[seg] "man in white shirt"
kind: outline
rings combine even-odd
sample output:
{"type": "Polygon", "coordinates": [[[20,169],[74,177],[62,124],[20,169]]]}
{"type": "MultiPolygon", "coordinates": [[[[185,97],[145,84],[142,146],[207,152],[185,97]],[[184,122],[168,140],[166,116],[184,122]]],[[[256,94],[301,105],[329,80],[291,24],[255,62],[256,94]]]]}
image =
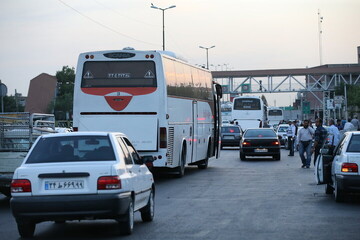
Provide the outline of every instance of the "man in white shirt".
{"type": "Polygon", "coordinates": [[[355,131],[355,127],[351,122],[351,117],[350,119],[349,117],[348,122],[345,123],[344,128],[345,131],[355,131]]]}
{"type": "Polygon", "coordinates": [[[310,168],[311,158],[311,154],[312,141],[315,131],[312,127],[309,127],[309,122],[308,120],[304,120],[303,124],[303,128],[298,131],[297,139],[296,140],[296,144],[299,148],[299,153],[302,163],[301,169],[302,168],[310,168]],[[305,151],[306,153],[306,159],[305,156],[305,151]]]}
{"type": "Polygon", "coordinates": [[[358,131],[359,129],[359,122],[357,118],[357,116],[353,116],[355,117],[351,120],[351,122],[354,126],[355,129],[353,130],[358,131]]]}
{"type": "Polygon", "coordinates": [[[295,133],[296,129],[295,124],[295,122],[289,122],[289,126],[287,130],[288,143],[289,149],[290,151],[288,156],[294,156],[294,147],[295,133]]]}
{"type": "Polygon", "coordinates": [[[335,125],[335,121],[332,119],[330,119],[329,122],[330,127],[328,128],[328,132],[330,139],[329,139],[330,151],[332,152],[334,149],[338,144],[340,140],[340,133],[338,129],[335,125]]]}

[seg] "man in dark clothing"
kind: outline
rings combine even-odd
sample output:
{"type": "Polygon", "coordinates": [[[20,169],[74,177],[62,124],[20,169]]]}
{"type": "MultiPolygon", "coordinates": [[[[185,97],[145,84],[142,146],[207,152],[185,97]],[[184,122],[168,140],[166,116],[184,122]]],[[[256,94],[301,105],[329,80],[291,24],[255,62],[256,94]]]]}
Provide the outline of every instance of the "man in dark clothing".
{"type": "Polygon", "coordinates": [[[315,122],[315,123],[317,127],[315,131],[314,138],[314,142],[311,152],[314,153],[314,166],[316,162],[320,151],[320,150],[324,144],[327,136],[327,130],[322,126],[323,122],[321,118],[317,118],[315,122]]]}
{"type": "Polygon", "coordinates": [[[343,130],[343,125],[342,127],[341,120],[339,119],[337,119],[337,124],[335,125],[338,129],[339,131],[342,130],[343,130]]]}

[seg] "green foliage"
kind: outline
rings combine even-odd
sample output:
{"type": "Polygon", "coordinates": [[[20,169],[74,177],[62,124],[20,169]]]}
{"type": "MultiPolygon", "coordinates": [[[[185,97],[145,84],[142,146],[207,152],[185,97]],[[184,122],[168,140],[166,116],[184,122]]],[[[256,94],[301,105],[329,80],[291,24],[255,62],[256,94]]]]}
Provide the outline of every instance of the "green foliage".
{"type": "MultiPolygon", "coordinates": [[[[64,120],[68,118],[71,118],[73,111],[73,96],[75,76],[75,69],[67,66],[63,66],[62,70],[56,72],[56,77],[58,81],[58,89],[56,98],[55,103],[53,103],[49,104],[54,106],[54,113],[57,120],[64,120]],[[68,112],[68,116],[67,115],[68,112]]],[[[51,106],[49,106],[50,110],[51,106]]]]}
{"type": "MultiPolygon", "coordinates": [[[[15,96],[4,96],[3,99],[4,103],[3,104],[4,108],[4,112],[23,112],[24,110],[24,106],[18,105],[17,107],[15,96]]],[[[2,103],[2,99],[0,96],[0,112],[2,109],[1,105],[2,103]]]]}
{"type": "MultiPolygon", "coordinates": [[[[346,85],[347,96],[347,100],[348,108],[350,108],[350,111],[356,107],[360,108],[360,94],[358,94],[360,91],[360,85],[346,85]]],[[[335,88],[335,94],[338,95],[343,95],[344,97],[345,93],[344,90],[345,84],[342,82],[340,85],[335,88]]]]}

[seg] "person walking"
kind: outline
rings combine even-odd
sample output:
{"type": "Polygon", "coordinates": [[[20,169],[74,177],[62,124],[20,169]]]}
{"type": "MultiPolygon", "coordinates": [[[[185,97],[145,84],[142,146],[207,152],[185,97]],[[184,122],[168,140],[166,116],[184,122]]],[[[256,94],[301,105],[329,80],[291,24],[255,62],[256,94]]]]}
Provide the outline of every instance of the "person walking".
{"type": "Polygon", "coordinates": [[[316,164],[317,158],[319,154],[320,150],[324,144],[327,136],[327,130],[321,125],[323,125],[323,121],[321,118],[317,118],[315,122],[317,128],[316,129],[314,135],[314,142],[313,146],[311,150],[311,153],[314,153],[314,165],[316,164]]]}
{"type": "Polygon", "coordinates": [[[294,142],[296,129],[295,125],[295,121],[293,122],[289,122],[289,126],[287,130],[288,144],[289,149],[290,151],[288,156],[294,156],[294,142]]]}
{"type": "Polygon", "coordinates": [[[359,129],[359,120],[357,119],[357,115],[355,115],[353,119],[352,118],[351,122],[354,126],[354,131],[358,131],[359,129]]]}
{"type": "Polygon", "coordinates": [[[351,118],[348,118],[348,122],[345,123],[343,130],[347,132],[348,131],[353,131],[355,130],[355,126],[351,123],[351,118]]]}
{"type": "Polygon", "coordinates": [[[311,152],[311,144],[315,131],[312,127],[309,126],[309,120],[304,120],[303,123],[303,128],[298,131],[298,134],[296,140],[296,145],[299,149],[299,153],[302,163],[301,169],[302,168],[310,168],[311,158],[312,153],[311,152]],[[305,156],[305,151],[306,153],[306,159],[305,156]]]}
{"type": "Polygon", "coordinates": [[[335,124],[335,121],[332,119],[330,119],[329,122],[330,127],[328,129],[328,133],[330,137],[329,144],[329,154],[332,154],[333,152],[333,151],[338,144],[340,140],[340,134],[339,130],[335,124]]]}
{"type": "Polygon", "coordinates": [[[335,125],[338,129],[339,131],[342,130],[343,130],[343,125],[342,127],[341,120],[339,119],[337,119],[337,124],[335,125]]]}

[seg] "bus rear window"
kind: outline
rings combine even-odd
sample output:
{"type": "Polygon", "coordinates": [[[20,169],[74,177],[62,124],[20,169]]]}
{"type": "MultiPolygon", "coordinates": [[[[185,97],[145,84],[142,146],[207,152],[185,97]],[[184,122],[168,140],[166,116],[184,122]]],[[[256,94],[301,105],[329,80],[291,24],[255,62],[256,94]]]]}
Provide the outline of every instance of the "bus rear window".
{"type": "Polygon", "coordinates": [[[234,106],[234,110],[261,110],[260,101],[259,99],[246,98],[243,98],[239,99],[235,99],[234,106]]]}
{"type": "Polygon", "coordinates": [[[268,115],[271,116],[282,116],[282,110],[269,110],[268,115]]]}
{"type": "Polygon", "coordinates": [[[134,87],[156,87],[157,85],[156,80],[155,63],[151,61],[93,61],[89,62],[85,62],[83,69],[81,87],[84,88],[91,88],[134,87]]]}

